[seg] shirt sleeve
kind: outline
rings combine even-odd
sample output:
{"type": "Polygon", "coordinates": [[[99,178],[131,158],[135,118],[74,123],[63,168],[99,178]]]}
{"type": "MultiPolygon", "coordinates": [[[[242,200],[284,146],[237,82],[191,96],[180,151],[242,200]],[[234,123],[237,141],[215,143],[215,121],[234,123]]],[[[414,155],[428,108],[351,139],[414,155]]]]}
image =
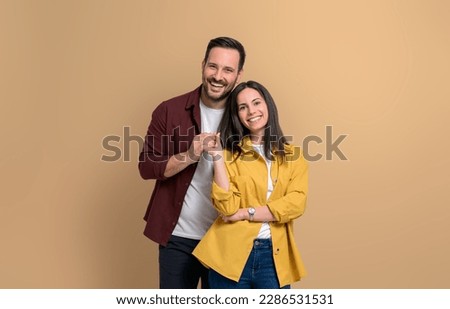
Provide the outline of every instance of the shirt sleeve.
{"type": "Polygon", "coordinates": [[[239,209],[241,195],[235,185],[230,181],[230,186],[228,191],[222,188],[213,180],[212,191],[212,196],[213,204],[217,211],[225,216],[229,216],[235,214],[239,209]]]}
{"type": "Polygon", "coordinates": [[[164,104],[160,104],[152,114],[152,119],[148,128],[144,143],[144,145],[139,157],[139,163],[138,165],[140,174],[143,179],[154,179],[163,180],[168,177],[163,176],[169,159],[172,154],[169,153],[169,134],[167,134],[167,110],[164,104]]]}
{"type": "Polygon", "coordinates": [[[295,147],[292,155],[286,156],[287,163],[290,164],[290,178],[288,182],[285,195],[280,198],[271,201],[266,204],[274,216],[277,222],[281,223],[285,223],[297,218],[303,214],[305,210],[308,190],[308,165],[303,155],[298,147],[295,147]]]}

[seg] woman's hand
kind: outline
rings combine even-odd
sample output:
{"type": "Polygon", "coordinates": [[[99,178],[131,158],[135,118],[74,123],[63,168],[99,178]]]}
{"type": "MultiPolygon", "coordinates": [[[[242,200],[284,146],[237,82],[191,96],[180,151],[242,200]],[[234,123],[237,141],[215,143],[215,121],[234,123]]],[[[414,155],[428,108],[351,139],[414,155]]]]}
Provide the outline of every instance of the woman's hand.
{"type": "Polygon", "coordinates": [[[205,139],[205,148],[208,154],[212,157],[213,161],[215,161],[220,160],[223,156],[223,151],[221,143],[220,134],[221,133],[215,133],[217,134],[213,134],[209,135],[207,139],[205,139]]]}
{"type": "Polygon", "coordinates": [[[245,209],[239,209],[235,214],[228,216],[221,215],[222,220],[225,222],[232,222],[245,220],[247,219],[246,214],[247,216],[247,210],[245,209]]]}
{"type": "MultiPolygon", "coordinates": [[[[255,213],[253,217],[252,222],[270,222],[275,221],[275,218],[271,212],[267,205],[263,206],[259,206],[255,207],[256,212],[255,213]]],[[[225,222],[232,222],[244,220],[248,220],[250,219],[249,217],[248,208],[241,208],[234,214],[230,216],[225,216],[221,215],[222,220],[225,222]]]]}

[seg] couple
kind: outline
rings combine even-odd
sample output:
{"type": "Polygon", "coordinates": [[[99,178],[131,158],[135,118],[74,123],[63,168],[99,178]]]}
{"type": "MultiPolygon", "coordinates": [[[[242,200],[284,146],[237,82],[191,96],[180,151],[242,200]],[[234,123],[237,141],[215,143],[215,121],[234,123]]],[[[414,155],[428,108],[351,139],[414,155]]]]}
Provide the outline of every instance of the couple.
{"type": "Polygon", "coordinates": [[[257,82],[251,81],[238,84],[245,61],[244,47],[236,40],[226,37],[218,37],[209,42],[202,64],[202,84],[193,91],[161,103],[153,112],[139,164],[140,173],[143,179],[157,179],[144,220],[148,221],[143,234],[159,244],[160,288],[196,288],[200,279],[203,288],[289,288],[291,283],[299,280],[306,274],[294,240],[293,220],[304,213],[307,191],[307,165],[298,148],[287,144],[280,127],[275,103],[266,88],[257,82]]]}

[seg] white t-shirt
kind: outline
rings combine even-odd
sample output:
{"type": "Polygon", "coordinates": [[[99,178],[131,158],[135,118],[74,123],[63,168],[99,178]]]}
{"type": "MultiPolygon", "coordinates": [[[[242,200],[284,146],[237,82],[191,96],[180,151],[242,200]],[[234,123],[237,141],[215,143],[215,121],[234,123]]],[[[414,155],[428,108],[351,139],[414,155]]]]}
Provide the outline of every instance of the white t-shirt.
{"type": "MultiPolygon", "coordinates": [[[[192,239],[200,240],[204,235],[218,215],[212,204],[211,195],[211,191],[213,176],[213,165],[212,158],[206,153],[204,153],[200,159],[192,180],[185,196],[180,216],[176,226],[172,234],[176,236],[192,239]]],[[[201,120],[201,132],[217,132],[218,127],[225,109],[213,109],[206,106],[200,100],[201,120]]]]}
{"type": "MultiPolygon", "coordinates": [[[[272,161],[265,157],[263,144],[253,144],[253,146],[254,150],[260,154],[263,159],[264,157],[266,164],[268,173],[267,176],[268,180],[267,193],[266,197],[268,200],[273,190],[273,185],[270,174],[271,166],[272,161]]],[[[268,222],[263,222],[263,223],[257,237],[258,238],[266,239],[271,237],[271,235],[270,226],[268,222]]]]}

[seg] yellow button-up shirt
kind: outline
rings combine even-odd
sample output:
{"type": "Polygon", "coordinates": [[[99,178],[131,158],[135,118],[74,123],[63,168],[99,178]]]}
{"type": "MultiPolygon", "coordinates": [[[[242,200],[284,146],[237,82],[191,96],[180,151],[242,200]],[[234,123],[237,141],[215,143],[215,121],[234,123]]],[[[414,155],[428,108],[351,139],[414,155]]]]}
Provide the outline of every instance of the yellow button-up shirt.
{"type": "MultiPolygon", "coordinates": [[[[268,206],[276,221],[270,222],[270,226],[273,248],[273,257],[280,286],[285,286],[301,279],[306,273],[294,239],[293,226],[293,220],[304,214],[308,187],[308,169],[307,164],[299,148],[289,145],[285,145],[287,154],[283,162],[277,157],[272,161],[270,175],[274,188],[268,200],[267,191],[268,175],[266,161],[253,149],[250,139],[245,138],[242,144],[243,153],[234,161],[235,155],[228,151],[224,151],[226,169],[230,182],[230,186],[228,192],[213,182],[212,193],[213,204],[220,214],[227,216],[236,213],[239,208],[247,208],[253,206],[268,206]]],[[[204,237],[195,249],[193,253],[203,264],[237,283],[252,249],[253,243],[258,234],[262,224],[261,222],[238,221],[225,223],[219,216],[215,221],[204,237]]]]}

